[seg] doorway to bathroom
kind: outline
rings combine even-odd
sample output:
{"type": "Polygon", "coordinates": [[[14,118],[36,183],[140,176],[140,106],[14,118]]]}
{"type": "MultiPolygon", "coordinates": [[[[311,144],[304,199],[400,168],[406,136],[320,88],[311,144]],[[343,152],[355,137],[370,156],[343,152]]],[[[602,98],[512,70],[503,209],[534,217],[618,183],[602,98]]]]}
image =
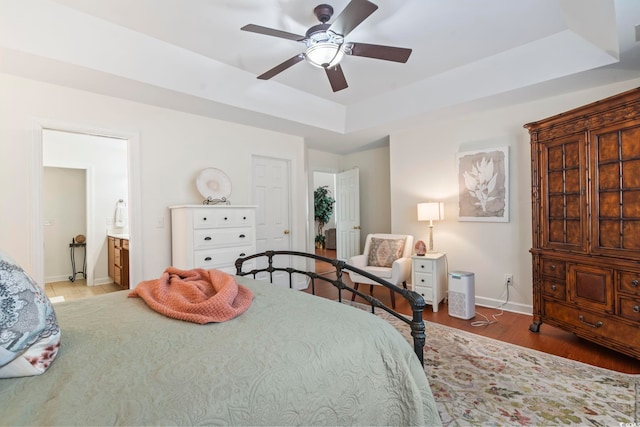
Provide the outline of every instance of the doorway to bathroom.
{"type": "Polygon", "coordinates": [[[114,281],[109,275],[107,235],[114,232],[128,236],[129,230],[128,218],[122,223],[116,224],[116,211],[121,216],[117,219],[122,220],[121,200],[125,205],[129,198],[128,157],[128,140],[120,138],[49,129],[42,129],[42,136],[44,275],[44,283],[68,281],[70,285],[75,282],[76,288],[109,285],[114,281]]]}

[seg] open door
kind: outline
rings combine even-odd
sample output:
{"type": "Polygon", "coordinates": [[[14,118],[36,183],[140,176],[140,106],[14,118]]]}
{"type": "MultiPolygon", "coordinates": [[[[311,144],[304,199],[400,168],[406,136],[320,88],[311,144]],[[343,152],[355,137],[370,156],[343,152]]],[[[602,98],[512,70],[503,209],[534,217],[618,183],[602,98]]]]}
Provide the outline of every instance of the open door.
{"type": "Polygon", "coordinates": [[[336,232],[337,236],[336,241],[336,258],[343,260],[347,260],[352,256],[360,254],[360,215],[359,184],[359,169],[355,168],[347,171],[336,174],[336,232]]]}

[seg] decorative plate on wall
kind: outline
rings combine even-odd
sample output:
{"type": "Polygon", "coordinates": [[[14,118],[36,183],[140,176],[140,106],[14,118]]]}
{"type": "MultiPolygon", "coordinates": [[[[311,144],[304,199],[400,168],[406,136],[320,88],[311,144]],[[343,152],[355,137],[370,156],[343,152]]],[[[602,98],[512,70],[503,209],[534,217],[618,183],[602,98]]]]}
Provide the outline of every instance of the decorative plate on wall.
{"type": "Polygon", "coordinates": [[[196,184],[199,192],[205,199],[204,204],[226,202],[231,193],[231,182],[228,176],[222,171],[216,168],[208,168],[201,171],[197,177],[196,184]]]}

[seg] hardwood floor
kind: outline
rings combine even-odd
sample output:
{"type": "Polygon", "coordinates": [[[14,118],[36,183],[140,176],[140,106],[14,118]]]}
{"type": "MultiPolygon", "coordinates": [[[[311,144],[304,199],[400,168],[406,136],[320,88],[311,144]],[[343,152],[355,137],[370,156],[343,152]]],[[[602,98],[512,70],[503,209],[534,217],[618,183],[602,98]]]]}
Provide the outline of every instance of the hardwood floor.
{"type": "Polygon", "coordinates": [[[91,286],[86,286],[86,280],[82,279],[79,279],[74,282],[66,281],[54,282],[45,284],[45,294],[55,302],[59,300],[61,296],[64,301],[74,300],[121,290],[123,289],[114,283],[91,286]]]}
{"type": "MultiPolygon", "coordinates": [[[[571,333],[549,325],[543,324],[539,333],[532,333],[528,329],[532,321],[532,316],[509,312],[505,312],[497,318],[497,322],[485,326],[475,327],[471,325],[474,321],[485,320],[478,314],[483,314],[491,320],[493,315],[499,314],[500,310],[476,306],[476,318],[465,320],[449,316],[446,303],[442,302],[439,306],[438,312],[434,313],[432,307],[428,304],[423,315],[423,319],[491,338],[600,367],[624,373],[640,374],[640,360],[619,353],[578,337],[571,333]]],[[[316,283],[316,295],[333,299],[337,299],[337,291],[332,285],[325,283],[316,283]]],[[[374,296],[390,307],[390,298],[388,292],[381,292],[374,286],[374,296]]],[[[332,274],[333,267],[325,263],[316,263],[316,273],[332,274]]],[[[408,314],[410,310],[407,302],[397,298],[397,311],[408,314]]],[[[316,252],[323,256],[332,258],[336,255],[330,251],[316,252]]],[[[350,283],[348,273],[342,276],[346,283],[350,283]]],[[[310,293],[311,289],[305,291],[310,293]]]]}

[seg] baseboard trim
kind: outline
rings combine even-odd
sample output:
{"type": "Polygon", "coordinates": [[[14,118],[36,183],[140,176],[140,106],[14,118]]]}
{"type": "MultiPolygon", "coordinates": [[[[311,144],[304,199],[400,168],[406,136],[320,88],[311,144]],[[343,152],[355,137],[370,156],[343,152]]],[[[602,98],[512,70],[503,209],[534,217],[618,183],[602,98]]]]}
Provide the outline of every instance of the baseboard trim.
{"type": "Polygon", "coordinates": [[[521,314],[530,315],[533,313],[533,309],[531,305],[509,302],[506,303],[503,301],[490,298],[478,297],[476,296],[475,300],[475,304],[482,307],[498,309],[502,309],[506,311],[513,312],[521,314]]]}
{"type": "Polygon", "coordinates": [[[57,276],[53,276],[45,277],[44,282],[45,284],[57,282],[69,281],[69,279],[70,275],[59,275],[57,276]]]}

